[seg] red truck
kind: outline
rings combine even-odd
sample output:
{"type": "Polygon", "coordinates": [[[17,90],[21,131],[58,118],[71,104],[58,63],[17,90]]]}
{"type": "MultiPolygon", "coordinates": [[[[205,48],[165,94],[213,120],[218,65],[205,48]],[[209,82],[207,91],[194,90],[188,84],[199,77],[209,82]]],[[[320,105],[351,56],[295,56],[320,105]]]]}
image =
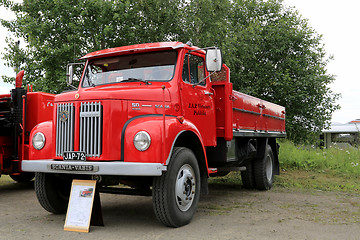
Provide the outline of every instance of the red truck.
{"type": "Polygon", "coordinates": [[[34,177],[34,173],[30,173],[21,171],[21,161],[24,159],[29,159],[28,153],[29,147],[29,139],[30,131],[38,124],[45,121],[51,120],[53,117],[54,95],[40,92],[33,92],[22,88],[22,80],[24,75],[24,71],[22,71],[17,74],[16,81],[16,88],[11,90],[11,94],[1,94],[0,97],[0,175],[5,174],[9,175],[14,180],[20,182],[30,182],[34,177]]]}
{"type": "MultiPolygon", "coordinates": [[[[86,60],[78,89],[55,96],[53,120],[42,122],[32,129],[30,135],[29,160],[22,161],[22,171],[36,172],[35,188],[38,199],[43,208],[52,213],[62,213],[66,212],[72,179],[96,179],[101,192],[129,194],[152,195],[155,214],[159,221],[167,226],[176,227],[182,226],[190,222],[197,208],[200,194],[208,194],[208,177],[225,175],[231,171],[241,171],[244,187],[266,190],[271,188],[274,174],[279,174],[278,147],[276,138],[285,137],[285,108],[233,90],[228,67],[222,63],[221,51],[215,47],[202,49],[179,42],[162,42],[119,47],[89,53],[80,59],[86,60]],[[112,187],[121,184],[131,187],[112,187]]],[[[69,83],[72,82],[73,65],[68,66],[69,83]]]]}

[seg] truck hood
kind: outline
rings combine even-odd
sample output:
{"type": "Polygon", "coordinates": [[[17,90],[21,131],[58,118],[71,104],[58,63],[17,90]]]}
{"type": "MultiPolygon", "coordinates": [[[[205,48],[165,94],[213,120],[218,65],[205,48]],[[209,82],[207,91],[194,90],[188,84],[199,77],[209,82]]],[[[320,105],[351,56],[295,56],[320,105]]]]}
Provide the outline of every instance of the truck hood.
{"type": "MultiPolygon", "coordinates": [[[[103,100],[128,100],[151,101],[163,101],[164,95],[164,91],[160,85],[145,85],[141,84],[143,85],[131,86],[114,85],[93,87],[80,89],[75,91],[67,92],[57,95],[54,102],[75,101],[103,100]]],[[[165,90],[165,101],[171,101],[169,91],[165,90]]]]}

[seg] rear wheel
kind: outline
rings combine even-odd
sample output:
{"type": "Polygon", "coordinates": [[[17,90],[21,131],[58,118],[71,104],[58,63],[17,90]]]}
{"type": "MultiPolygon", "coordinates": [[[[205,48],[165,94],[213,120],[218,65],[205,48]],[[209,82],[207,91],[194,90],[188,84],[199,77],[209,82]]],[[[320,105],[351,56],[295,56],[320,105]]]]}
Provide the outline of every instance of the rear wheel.
{"type": "Polygon", "coordinates": [[[270,146],[271,145],[267,145],[265,151],[264,157],[261,159],[256,159],[254,162],[254,175],[256,188],[259,190],[268,190],[272,187],[274,175],[273,173],[274,165],[274,157],[273,152],[270,146]]]}
{"type": "Polygon", "coordinates": [[[39,202],[43,208],[49,212],[57,214],[66,213],[67,209],[71,187],[71,180],[66,178],[61,177],[55,174],[37,173],[35,175],[35,191],[39,202]]]}
{"type": "Polygon", "coordinates": [[[244,188],[249,189],[254,189],[255,187],[255,181],[253,169],[253,161],[252,159],[248,161],[247,162],[245,165],[246,169],[245,171],[241,171],[241,177],[243,185],[244,188]]]}
{"type": "Polygon", "coordinates": [[[179,227],[188,224],[191,220],[197,208],[200,192],[200,174],[198,164],[195,155],[190,149],[178,147],[174,149],[167,171],[160,177],[154,177],[152,190],[153,202],[155,214],[158,220],[165,225],[171,227],[179,227]]]}

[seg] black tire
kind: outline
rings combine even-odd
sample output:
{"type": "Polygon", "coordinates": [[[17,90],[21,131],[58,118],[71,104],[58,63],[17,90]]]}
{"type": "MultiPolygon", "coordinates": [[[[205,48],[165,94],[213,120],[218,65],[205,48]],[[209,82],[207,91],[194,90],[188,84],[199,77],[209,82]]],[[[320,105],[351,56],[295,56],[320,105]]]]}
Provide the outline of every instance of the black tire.
{"type": "Polygon", "coordinates": [[[249,159],[245,165],[246,169],[245,171],[241,171],[241,177],[244,189],[254,189],[255,187],[255,181],[253,169],[253,160],[251,159],[250,161],[249,159]]]}
{"type": "Polygon", "coordinates": [[[35,191],[39,202],[44,209],[51,213],[58,214],[66,213],[68,204],[71,187],[71,179],[62,178],[54,174],[36,173],[35,176],[35,191]]]}
{"type": "Polygon", "coordinates": [[[154,177],[153,182],[152,191],[153,203],[155,214],[158,220],[163,224],[170,227],[179,227],[188,224],[196,211],[200,194],[200,172],[196,157],[192,151],[187,148],[180,147],[176,147],[173,152],[166,173],[165,171],[161,177],[154,177]]]}
{"type": "Polygon", "coordinates": [[[21,175],[10,175],[10,179],[11,177],[14,181],[23,183],[27,183],[31,181],[32,181],[35,176],[35,173],[26,172],[22,172],[22,173],[19,174],[21,175]]]}
{"type": "Polygon", "coordinates": [[[274,175],[274,157],[273,152],[270,146],[271,145],[267,145],[265,149],[265,153],[263,158],[261,159],[256,159],[254,162],[254,174],[256,189],[261,190],[268,190],[272,187],[274,175]]]}

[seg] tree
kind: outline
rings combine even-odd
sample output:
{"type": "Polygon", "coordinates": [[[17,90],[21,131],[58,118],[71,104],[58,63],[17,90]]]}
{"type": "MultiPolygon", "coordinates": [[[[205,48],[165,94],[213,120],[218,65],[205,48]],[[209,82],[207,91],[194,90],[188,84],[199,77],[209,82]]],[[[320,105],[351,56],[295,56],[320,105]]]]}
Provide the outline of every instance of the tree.
{"type": "Polygon", "coordinates": [[[294,9],[285,7],[280,0],[237,0],[233,1],[221,0],[217,1],[205,0],[191,0],[187,6],[186,26],[192,26],[186,29],[184,36],[193,40],[198,46],[210,46],[215,45],[223,48],[225,63],[231,68],[231,80],[236,90],[279,104],[286,107],[286,125],[288,137],[296,142],[315,141],[320,131],[329,125],[332,113],[340,107],[336,103],[339,95],[332,92],[328,86],[335,80],[334,76],[327,73],[326,68],[328,62],[332,58],[327,58],[322,41],[322,36],[318,34],[308,25],[308,21],[302,18],[294,9]]]}
{"type": "Polygon", "coordinates": [[[326,57],[321,35],[317,34],[308,24],[307,20],[303,19],[294,9],[284,7],[280,1],[276,0],[263,1],[257,0],[238,0],[233,6],[230,21],[232,28],[231,37],[226,49],[234,54],[228,54],[227,62],[232,69],[232,77],[234,81],[235,88],[252,95],[277,103],[286,107],[286,120],[288,137],[296,142],[302,142],[314,139],[330,122],[332,113],[340,107],[335,103],[339,96],[331,91],[328,85],[335,80],[334,76],[327,74],[326,65],[330,59],[326,57]]]}
{"type": "MultiPolygon", "coordinates": [[[[8,28],[18,38],[23,38],[26,43],[26,47],[18,49],[14,39],[7,39],[8,46],[4,55],[7,65],[11,67],[21,66],[26,72],[24,79],[27,83],[33,84],[35,90],[55,93],[59,93],[66,87],[65,76],[66,63],[78,60],[77,58],[89,52],[112,47],[147,42],[162,41],[176,36],[171,26],[175,26],[178,18],[177,4],[171,4],[172,0],[147,0],[129,1],[113,0],[109,1],[89,0],[24,0],[21,5],[8,0],[0,0],[0,4],[12,10],[16,15],[16,20],[12,21],[1,20],[2,25],[8,28]]],[[[6,82],[13,82],[14,78],[3,77],[6,82]]]]}
{"type": "MultiPolygon", "coordinates": [[[[69,0],[24,0],[23,4],[16,4],[8,0],[0,0],[0,4],[9,8],[17,14],[16,21],[0,21],[6,27],[18,37],[24,38],[27,44],[25,48],[17,49],[14,40],[8,39],[8,47],[4,57],[9,66],[22,66],[26,71],[26,81],[32,83],[37,90],[59,93],[65,86],[65,65],[88,52],[106,48],[145,42],[166,41],[179,41],[186,42],[190,39],[197,47],[217,46],[222,48],[225,62],[231,69],[231,80],[236,90],[285,106],[287,110],[286,119],[288,137],[297,142],[310,140],[330,122],[332,113],[340,107],[335,102],[340,96],[332,92],[328,86],[336,79],[325,70],[329,60],[324,49],[321,36],[312,29],[296,10],[284,6],[281,0],[135,0],[69,0]]],[[[8,77],[5,81],[14,81],[8,77]]]]}

